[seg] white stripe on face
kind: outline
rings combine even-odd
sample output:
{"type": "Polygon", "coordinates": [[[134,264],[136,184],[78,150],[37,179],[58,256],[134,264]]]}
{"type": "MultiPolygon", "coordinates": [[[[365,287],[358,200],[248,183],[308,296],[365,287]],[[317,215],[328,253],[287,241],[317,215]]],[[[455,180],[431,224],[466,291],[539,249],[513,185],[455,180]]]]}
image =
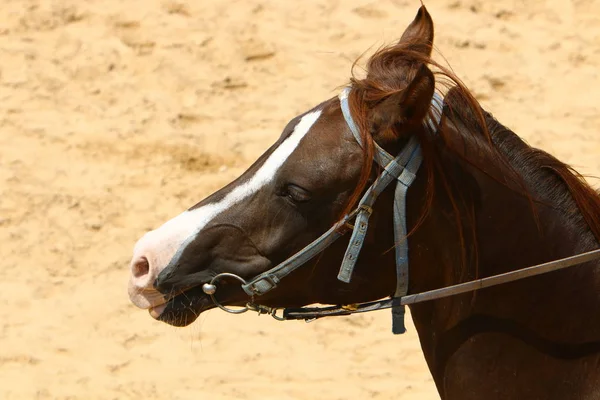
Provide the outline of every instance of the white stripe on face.
{"type": "Polygon", "coordinates": [[[167,222],[157,229],[146,234],[135,246],[133,259],[136,260],[140,256],[151,257],[149,263],[158,269],[155,273],[160,273],[172,259],[180,248],[192,241],[207,224],[218,215],[232,206],[253,194],[272,180],[280,168],[298,146],[301,140],[308,132],[321,115],[321,110],[316,110],[303,116],[295,127],[293,131],[274,151],[250,179],[236,187],[218,202],[207,204],[196,209],[186,211],[167,222]]]}

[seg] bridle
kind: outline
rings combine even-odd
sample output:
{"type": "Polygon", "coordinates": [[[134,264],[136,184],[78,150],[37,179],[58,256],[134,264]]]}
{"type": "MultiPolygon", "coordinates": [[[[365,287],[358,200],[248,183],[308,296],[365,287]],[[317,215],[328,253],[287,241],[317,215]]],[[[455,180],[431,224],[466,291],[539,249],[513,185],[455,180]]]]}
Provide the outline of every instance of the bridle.
{"type": "MultiPolygon", "coordinates": [[[[338,316],[392,308],[392,330],[396,335],[406,331],[404,324],[405,305],[428,301],[484,288],[558,270],[590,261],[600,259],[600,249],[514,271],[417,294],[408,295],[408,247],[406,221],[406,201],[408,188],[414,181],[422,160],[421,148],[416,136],[412,136],[396,158],[391,155],[375,143],[375,161],[382,167],[382,171],[357,204],[356,208],[335,224],[326,232],[302,249],[278,265],[248,281],[237,275],[230,273],[220,273],[202,286],[203,291],[210,296],[216,306],[227,312],[237,314],[252,310],[259,314],[267,314],[280,321],[302,319],[309,321],[328,316],[338,316]],[[396,184],[393,211],[393,218],[397,282],[394,296],[388,299],[342,306],[287,308],[279,316],[278,309],[254,303],[254,297],[262,295],[275,288],[282,279],[323,251],[339,238],[351,230],[352,232],[338,275],[340,281],[349,283],[357,260],[367,233],[369,220],[375,202],[380,194],[395,180],[396,184]],[[226,277],[238,280],[242,288],[251,298],[244,308],[232,309],[219,303],[215,296],[217,289],[216,282],[226,277]]],[[[361,135],[351,115],[348,100],[351,88],[347,86],[339,95],[341,108],[346,122],[357,142],[363,147],[361,135]]],[[[440,122],[443,108],[443,100],[439,94],[434,93],[430,114],[425,123],[426,128],[435,133],[440,122]]]]}

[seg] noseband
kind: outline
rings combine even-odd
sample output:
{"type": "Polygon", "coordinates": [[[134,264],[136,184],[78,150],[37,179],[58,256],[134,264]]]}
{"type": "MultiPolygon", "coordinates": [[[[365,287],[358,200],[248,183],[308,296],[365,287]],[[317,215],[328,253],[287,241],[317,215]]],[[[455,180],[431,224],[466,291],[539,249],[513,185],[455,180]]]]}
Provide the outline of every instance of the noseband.
{"type": "MultiPolygon", "coordinates": [[[[459,284],[418,294],[408,295],[408,247],[406,221],[406,202],[408,189],[415,179],[422,160],[421,148],[417,138],[413,135],[396,158],[374,143],[376,152],[374,159],[383,169],[373,184],[368,188],[355,209],[335,224],[326,232],[301,250],[273,268],[247,281],[235,274],[223,273],[216,275],[209,283],[205,283],[202,288],[205,293],[209,295],[216,306],[227,312],[239,314],[250,310],[262,314],[268,314],[279,320],[292,320],[303,319],[308,321],[327,316],[347,315],[390,308],[392,309],[392,330],[396,335],[406,331],[404,323],[405,305],[428,301],[484,288],[577,265],[600,258],[600,249],[595,250],[523,269],[459,284]],[[338,274],[338,280],[349,283],[368,230],[369,218],[373,211],[373,206],[379,195],[394,181],[396,182],[393,216],[397,281],[394,296],[389,299],[343,306],[311,308],[284,309],[282,315],[277,315],[278,309],[265,306],[254,303],[254,297],[262,295],[275,288],[282,279],[323,251],[343,235],[352,230],[352,234],[338,274]],[[216,282],[225,277],[233,278],[241,282],[241,288],[252,298],[245,307],[238,309],[228,308],[219,303],[215,296],[217,289],[216,282]]],[[[347,87],[339,95],[341,107],[346,123],[359,144],[364,147],[360,133],[351,115],[348,100],[351,88],[347,87]]],[[[426,128],[435,133],[440,122],[443,108],[443,100],[439,94],[435,93],[432,100],[430,117],[425,122],[426,128]]]]}

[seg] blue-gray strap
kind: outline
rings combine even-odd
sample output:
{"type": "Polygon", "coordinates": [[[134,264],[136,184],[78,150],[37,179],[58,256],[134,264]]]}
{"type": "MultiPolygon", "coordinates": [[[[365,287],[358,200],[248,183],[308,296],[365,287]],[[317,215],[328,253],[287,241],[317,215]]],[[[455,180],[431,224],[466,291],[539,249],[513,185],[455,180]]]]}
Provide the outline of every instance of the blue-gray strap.
{"type": "MultiPolygon", "coordinates": [[[[392,156],[375,143],[378,163],[386,163],[385,169],[388,177],[397,178],[398,182],[395,190],[394,213],[394,232],[397,280],[394,297],[400,297],[408,294],[408,249],[406,219],[406,202],[408,189],[415,179],[418,170],[422,162],[421,148],[415,138],[411,136],[411,140],[403,149],[401,153],[395,160],[393,168],[388,168],[392,156]],[[414,139],[416,144],[410,142],[414,139]]],[[[382,183],[382,189],[374,196],[368,190],[358,206],[362,208],[358,215],[355,227],[342,263],[338,278],[345,283],[350,282],[353,270],[366,236],[368,225],[368,220],[372,212],[372,206],[377,196],[390,182],[382,183]]],[[[347,87],[339,95],[342,111],[347,124],[358,143],[362,146],[362,139],[350,111],[348,99],[351,88],[347,87]]],[[[443,105],[443,100],[438,93],[434,93],[430,115],[425,122],[428,129],[433,132],[437,131],[443,105]]],[[[405,308],[398,303],[392,307],[393,334],[400,334],[406,331],[404,322],[405,308]]],[[[379,177],[382,182],[384,176],[379,177]]],[[[377,181],[372,188],[379,183],[377,181]]]]}
{"type": "MultiPolygon", "coordinates": [[[[409,270],[409,261],[408,252],[406,204],[408,189],[416,178],[416,174],[422,162],[422,154],[419,147],[412,156],[398,180],[395,192],[394,213],[394,232],[397,282],[394,297],[398,299],[408,294],[409,270]]],[[[433,97],[430,117],[426,121],[426,125],[429,130],[434,133],[437,131],[441,118],[443,107],[443,98],[436,92],[433,97]]],[[[396,302],[392,307],[392,332],[395,334],[401,334],[406,332],[405,323],[405,306],[400,304],[400,302],[396,302]]]]}
{"type": "Polygon", "coordinates": [[[390,183],[399,178],[405,169],[404,165],[408,163],[411,158],[413,153],[419,149],[419,143],[415,136],[411,138],[399,156],[392,160],[385,166],[383,171],[374,184],[370,187],[362,198],[358,205],[359,210],[352,235],[347,249],[343,259],[339,274],[338,279],[344,282],[349,283],[359,254],[365,239],[368,227],[368,221],[371,214],[373,205],[377,198],[390,183]]]}
{"type": "MultiPolygon", "coordinates": [[[[421,149],[417,148],[398,179],[395,191],[395,197],[393,213],[394,223],[395,256],[396,260],[396,271],[397,275],[396,288],[394,295],[395,298],[399,298],[408,294],[409,266],[406,215],[406,205],[408,188],[414,181],[416,177],[416,173],[422,161],[421,149]]],[[[395,334],[401,334],[406,332],[405,323],[405,306],[398,304],[392,307],[392,332],[395,334]]]]}
{"type": "MultiPolygon", "coordinates": [[[[352,117],[349,105],[348,98],[351,88],[349,87],[345,87],[338,96],[340,100],[341,108],[344,118],[350,130],[360,146],[364,148],[360,132],[352,117]]],[[[380,166],[384,168],[395,158],[376,143],[374,143],[376,154],[375,160],[380,166]]]]}
{"type": "Polygon", "coordinates": [[[259,275],[246,284],[242,285],[242,289],[250,296],[261,295],[275,288],[282,278],[288,275],[296,269],[304,264],[328,247],[342,235],[341,228],[354,216],[350,214],[333,226],[325,233],[298,252],[275,267],[259,275]]]}

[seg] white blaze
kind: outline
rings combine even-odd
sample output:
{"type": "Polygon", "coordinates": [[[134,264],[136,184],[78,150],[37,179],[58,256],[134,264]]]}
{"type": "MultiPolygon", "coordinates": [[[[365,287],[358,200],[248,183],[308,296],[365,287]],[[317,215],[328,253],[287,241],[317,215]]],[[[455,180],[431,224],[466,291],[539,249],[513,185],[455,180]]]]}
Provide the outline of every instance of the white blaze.
{"type": "Polygon", "coordinates": [[[217,202],[208,204],[193,210],[184,212],[167,222],[157,229],[147,233],[135,246],[133,261],[143,256],[148,258],[150,266],[155,268],[155,276],[164,269],[182,246],[188,242],[192,241],[201,230],[215,217],[232,206],[256,192],[272,180],[278,170],[284,163],[297,147],[302,139],[318,119],[321,114],[321,110],[316,110],[303,116],[295,127],[293,131],[273,152],[252,177],[229,192],[224,198],[217,202]]]}

